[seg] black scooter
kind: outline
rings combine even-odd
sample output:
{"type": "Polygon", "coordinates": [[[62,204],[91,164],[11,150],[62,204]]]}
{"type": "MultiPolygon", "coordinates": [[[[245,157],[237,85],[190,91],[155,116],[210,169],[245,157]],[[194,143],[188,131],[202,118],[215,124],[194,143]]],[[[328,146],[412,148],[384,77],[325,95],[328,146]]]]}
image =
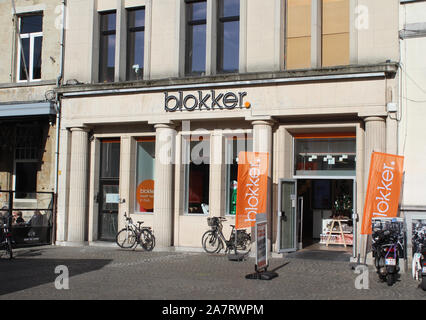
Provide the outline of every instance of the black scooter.
{"type": "Polygon", "coordinates": [[[399,264],[399,257],[403,255],[402,250],[398,236],[396,233],[389,230],[377,230],[373,230],[372,238],[373,240],[372,246],[373,252],[373,256],[375,259],[375,266],[380,279],[384,282],[385,280],[389,286],[393,285],[396,281],[398,272],[400,271],[399,264]]]}

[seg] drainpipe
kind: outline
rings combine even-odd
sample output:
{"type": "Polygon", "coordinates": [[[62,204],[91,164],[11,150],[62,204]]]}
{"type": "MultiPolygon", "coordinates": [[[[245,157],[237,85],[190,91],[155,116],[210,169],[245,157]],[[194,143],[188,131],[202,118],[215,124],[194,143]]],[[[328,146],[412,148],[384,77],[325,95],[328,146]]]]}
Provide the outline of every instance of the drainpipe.
{"type": "MultiPolygon", "coordinates": [[[[56,94],[55,100],[56,116],[56,135],[55,158],[55,170],[54,193],[54,203],[53,236],[52,243],[54,244],[56,241],[56,236],[57,228],[56,224],[57,220],[57,203],[58,185],[59,163],[59,146],[60,126],[61,104],[61,100],[57,92],[56,94]]],[[[64,48],[65,26],[66,23],[65,18],[66,4],[66,0],[62,0],[62,22],[60,42],[60,73],[56,81],[56,88],[59,89],[63,79],[64,61],[64,48]]]]}

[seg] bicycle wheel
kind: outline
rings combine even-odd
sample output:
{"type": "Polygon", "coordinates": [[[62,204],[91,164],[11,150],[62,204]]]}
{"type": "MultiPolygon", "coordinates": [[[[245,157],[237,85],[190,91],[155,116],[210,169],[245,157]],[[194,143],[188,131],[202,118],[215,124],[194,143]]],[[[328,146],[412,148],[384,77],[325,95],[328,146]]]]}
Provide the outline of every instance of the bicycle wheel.
{"type": "Polygon", "coordinates": [[[148,229],[143,229],[141,232],[140,239],[140,243],[143,249],[147,251],[151,251],[154,249],[155,245],[155,238],[151,231],[148,229]]]}
{"type": "Polygon", "coordinates": [[[219,252],[221,248],[221,242],[217,233],[213,231],[210,230],[205,233],[202,238],[202,244],[203,248],[206,252],[211,254],[214,253],[219,252]]]}
{"type": "Polygon", "coordinates": [[[11,240],[12,239],[8,238],[5,241],[4,245],[5,247],[6,257],[9,259],[13,259],[13,254],[11,240]]]}
{"type": "Polygon", "coordinates": [[[249,234],[244,233],[239,235],[238,234],[237,247],[237,253],[247,254],[250,252],[251,248],[251,238],[249,234]]]}
{"type": "Polygon", "coordinates": [[[136,237],[137,239],[135,232],[131,229],[125,229],[127,228],[120,230],[116,237],[116,242],[119,247],[126,249],[132,248],[136,243],[136,237]]]}

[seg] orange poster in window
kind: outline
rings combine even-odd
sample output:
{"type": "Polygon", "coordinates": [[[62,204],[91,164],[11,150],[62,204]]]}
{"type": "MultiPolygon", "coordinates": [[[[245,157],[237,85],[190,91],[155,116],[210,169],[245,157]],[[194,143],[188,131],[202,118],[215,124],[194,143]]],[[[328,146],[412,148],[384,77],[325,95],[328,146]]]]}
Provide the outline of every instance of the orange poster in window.
{"type": "Polygon", "coordinates": [[[372,234],[372,218],[391,218],[397,216],[403,175],[403,165],[404,157],[395,155],[373,152],[371,161],[368,184],[364,210],[361,234],[372,234]]]}
{"type": "Polygon", "coordinates": [[[140,208],[140,212],[151,212],[154,206],[154,180],[143,180],[145,181],[141,182],[137,188],[136,195],[138,205],[139,204],[140,208]]]}
{"type": "Polygon", "coordinates": [[[255,226],[256,215],[262,213],[266,213],[267,207],[268,172],[269,158],[269,153],[249,152],[239,152],[237,191],[236,218],[236,229],[241,229],[255,226]]]}

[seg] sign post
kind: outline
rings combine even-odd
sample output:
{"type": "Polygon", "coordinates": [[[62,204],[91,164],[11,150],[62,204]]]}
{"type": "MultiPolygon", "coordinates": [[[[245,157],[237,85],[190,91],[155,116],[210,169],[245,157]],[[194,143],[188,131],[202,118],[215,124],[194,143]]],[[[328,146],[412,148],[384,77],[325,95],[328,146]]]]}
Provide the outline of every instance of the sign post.
{"type": "Polygon", "coordinates": [[[268,226],[267,219],[265,214],[258,214],[256,217],[255,231],[256,251],[256,256],[255,273],[250,274],[246,275],[246,279],[270,280],[278,276],[277,272],[266,271],[269,265],[268,258],[268,226]]]}

